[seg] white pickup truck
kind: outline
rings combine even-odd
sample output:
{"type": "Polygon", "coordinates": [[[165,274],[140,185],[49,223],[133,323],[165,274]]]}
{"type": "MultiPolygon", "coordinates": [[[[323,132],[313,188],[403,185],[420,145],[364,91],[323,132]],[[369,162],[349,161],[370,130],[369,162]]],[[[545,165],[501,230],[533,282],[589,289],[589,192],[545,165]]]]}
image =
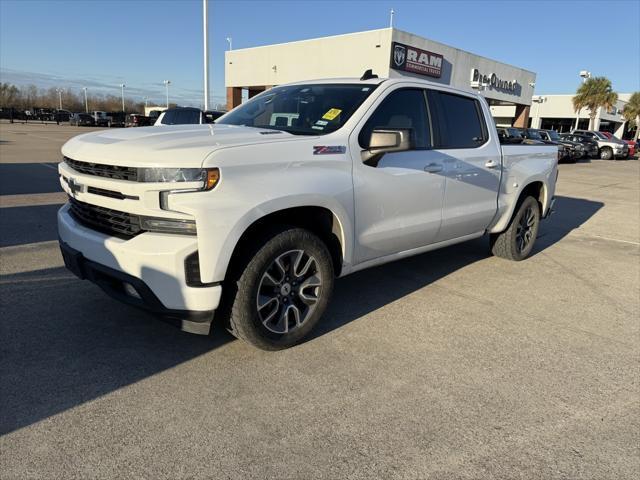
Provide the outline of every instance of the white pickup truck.
{"type": "Polygon", "coordinates": [[[62,147],[63,159],[59,166],[60,181],[70,200],[58,213],[60,245],[67,267],[80,277],[95,282],[115,298],[180,321],[183,331],[208,334],[214,314],[235,335],[262,349],[282,349],[300,342],[320,320],[329,302],[335,278],[383,263],[487,235],[494,255],[520,261],[531,253],[541,219],[551,213],[557,175],[557,146],[501,145],[486,101],[476,94],[416,79],[381,79],[366,73],[362,79],[334,79],[277,86],[246,102],[212,124],[142,128],[88,133],[71,139],[62,147]]]}

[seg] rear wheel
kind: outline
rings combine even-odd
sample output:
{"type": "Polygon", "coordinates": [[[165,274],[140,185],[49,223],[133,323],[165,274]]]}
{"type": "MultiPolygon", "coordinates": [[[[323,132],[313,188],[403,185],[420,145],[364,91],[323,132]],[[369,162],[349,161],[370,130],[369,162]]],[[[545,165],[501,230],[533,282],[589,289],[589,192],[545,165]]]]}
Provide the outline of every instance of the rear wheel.
{"type": "Polygon", "coordinates": [[[332,260],[326,245],[311,232],[298,228],[284,228],[272,233],[256,244],[250,253],[252,257],[235,282],[229,321],[230,330],[233,335],[265,350],[277,350],[287,348],[300,342],[316,325],[325,311],[332,291],[334,275],[332,260]]]}
{"type": "Polygon", "coordinates": [[[540,216],[540,206],[535,198],[528,196],[521,202],[508,227],[505,231],[499,234],[495,234],[491,236],[491,250],[493,254],[499,257],[515,261],[520,261],[528,257],[533,249],[539,228],[540,216]]]}

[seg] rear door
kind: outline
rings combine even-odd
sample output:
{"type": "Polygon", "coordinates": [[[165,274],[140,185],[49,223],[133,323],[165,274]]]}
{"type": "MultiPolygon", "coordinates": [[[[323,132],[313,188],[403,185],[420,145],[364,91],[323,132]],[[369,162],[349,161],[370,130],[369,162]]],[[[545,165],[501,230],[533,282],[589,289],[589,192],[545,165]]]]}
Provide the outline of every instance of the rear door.
{"type": "Polygon", "coordinates": [[[362,262],[427,245],[435,241],[440,227],[445,179],[442,173],[443,167],[439,154],[433,151],[429,116],[426,99],[426,91],[422,88],[395,87],[392,91],[378,99],[356,128],[350,138],[350,148],[354,165],[353,170],[356,246],[356,263],[362,262]],[[398,128],[411,130],[413,147],[410,151],[387,153],[375,164],[365,164],[360,153],[366,148],[373,128],[398,128]]]}
{"type": "Polygon", "coordinates": [[[487,127],[488,110],[475,97],[462,94],[436,90],[430,90],[428,95],[434,133],[434,149],[443,164],[446,181],[443,206],[442,222],[437,241],[443,241],[477,233],[485,230],[492,220],[497,210],[497,201],[501,175],[501,152],[497,138],[492,138],[496,131],[487,127]]]}

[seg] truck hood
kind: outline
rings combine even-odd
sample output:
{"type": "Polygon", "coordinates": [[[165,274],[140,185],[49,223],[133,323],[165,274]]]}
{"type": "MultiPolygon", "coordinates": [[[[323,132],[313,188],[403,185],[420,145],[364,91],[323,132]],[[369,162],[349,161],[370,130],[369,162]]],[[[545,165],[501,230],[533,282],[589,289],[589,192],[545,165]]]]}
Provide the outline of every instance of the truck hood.
{"type": "Polygon", "coordinates": [[[84,134],[73,138],[63,145],[62,150],[63,155],[75,160],[112,165],[158,167],[168,166],[177,167],[200,167],[208,155],[215,151],[223,148],[280,142],[302,141],[311,137],[296,136],[283,131],[231,125],[178,125],[174,126],[145,127],[121,129],[112,129],[84,134]]]}

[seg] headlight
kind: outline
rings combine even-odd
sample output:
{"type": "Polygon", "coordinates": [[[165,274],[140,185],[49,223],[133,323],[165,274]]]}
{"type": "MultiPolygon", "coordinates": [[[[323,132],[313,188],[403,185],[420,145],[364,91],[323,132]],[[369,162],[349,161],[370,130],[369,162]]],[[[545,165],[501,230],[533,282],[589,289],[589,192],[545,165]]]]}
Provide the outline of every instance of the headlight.
{"type": "Polygon", "coordinates": [[[150,183],[166,183],[189,182],[201,182],[200,190],[211,190],[218,182],[220,176],[217,168],[210,169],[188,168],[140,168],[138,171],[138,181],[150,183]]]}
{"type": "Polygon", "coordinates": [[[157,217],[150,217],[140,216],[140,225],[141,229],[148,231],[164,233],[173,233],[193,235],[197,234],[195,221],[191,220],[161,218],[157,217]]]}

